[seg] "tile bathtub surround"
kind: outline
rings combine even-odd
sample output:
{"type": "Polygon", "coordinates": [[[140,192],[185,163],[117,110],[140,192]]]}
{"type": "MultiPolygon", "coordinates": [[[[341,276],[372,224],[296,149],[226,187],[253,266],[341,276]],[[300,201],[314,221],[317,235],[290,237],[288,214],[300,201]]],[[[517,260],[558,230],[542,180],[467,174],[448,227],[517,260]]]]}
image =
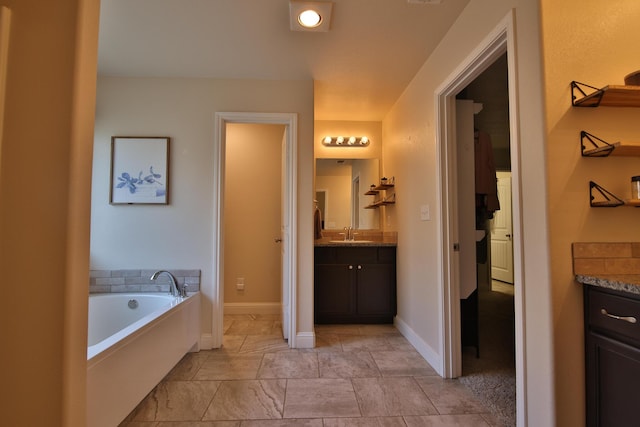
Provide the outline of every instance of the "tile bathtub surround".
{"type": "Polygon", "coordinates": [[[586,276],[634,275],[640,274],[640,242],[586,242],[572,243],[573,263],[574,274],[586,276]]]}
{"type": "Polygon", "coordinates": [[[287,426],[338,427],[501,426],[471,392],[458,381],[441,379],[392,325],[320,325],[316,327],[317,347],[313,349],[289,349],[279,332],[281,325],[278,315],[226,315],[224,321],[223,348],[187,354],[176,366],[122,423],[120,427],[210,426],[223,427],[283,427],[287,426]]]}
{"type": "MultiPolygon", "coordinates": [[[[154,281],[150,280],[151,275],[162,268],[156,269],[130,269],[108,270],[90,270],[89,293],[96,293],[146,292],[169,292],[170,284],[169,278],[164,274],[160,276],[154,281]]],[[[187,284],[190,292],[196,291],[200,291],[200,282],[201,270],[177,269],[165,269],[174,275],[179,285],[187,284]]]]}

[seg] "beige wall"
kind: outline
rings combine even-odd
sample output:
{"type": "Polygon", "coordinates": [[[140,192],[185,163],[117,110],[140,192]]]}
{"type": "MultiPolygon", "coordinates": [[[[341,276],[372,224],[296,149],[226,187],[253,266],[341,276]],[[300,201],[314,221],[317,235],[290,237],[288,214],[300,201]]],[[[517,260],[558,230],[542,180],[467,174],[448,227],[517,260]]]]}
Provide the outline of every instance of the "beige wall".
{"type": "Polygon", "coordinates": [[[548,192],[550,225],[555,355],[556,391],[558,414],[557,425],[584,425],[584,351],[582,289],[573,279],[571,260],[571,242],[638,241],[640,237],[639,211],[631,208],[599,209],[589,207],[588,183],[591,179],[623,199],[630,197],[630,177],[640,172],[637,158],[581,158],[579,136],[582,129],[610,142],[640,139],[640,133],[637,122],[639,109],[609,108],[571,108],[570,82],[574,80],[598,87],[614,84],[623,84],[625,75],[640,68],[640,47],[637,42],[640,36],[640,4],[635,0],[622,0],[606,4],[593,0],[570,0],[561,2],[544,0],[542,4],[545,75],[546,117],[548,130],[547,157],[548,192]]]}
{"type": "Polygon", "coordinates": [[[2,0],[0,5],[8,6],[12,14],[7,76],[5,115],[2,142],[0,189],[0,268],[3,284],[12,300],[0,312],[0,333],[3,349],[0,353],[0,381],[3,389],[0,410],[3,425],[20,426],[84,426],[85,410],[87,284],[88,270],[90,172],[95,95],[98,1],[62,0],[54,3],[35,0],[2,0]]]}
{"type": "Polygon", "coordinates": [[[218,303],[213,291],[213,249],[215,238],[212,221],[213,198],[217,196],[213,183],[214,152],[213,148],[215,112],[237,111],[298,113],[297,173],[298,255],[297,275],[298,295],[298,332],[313,332],[313,256],[313,210],[313,143],[313,81],[264,81],[242,80],[128,78],[99,77],[98,88],[93,170],[91,246],[91,265],[92,269],[165,268],[201,269],[202,313],[203,334],[211,334],[213,310],[218,303]],[[171,137],[171,190],[169,206],[112,206],[108,204],[108,182],[110,163],[110,139],[112,135],[159,135],[171,137]]]}
{"type": "Polygon", "coordinates": [[[224,221],[224,302],[249,304],[258,303],[281,303],[281,246],[273,240],[280,235],[281,213],[281,149],[285,128],[281,125],[237,124],[227,124],[226,143],[224,221]],[[239,277],[244,278],[245,290],[237,290],[236,284],[239,277]]]}
{"type": "Polygon", "coordinates": [[[443,272],[441,261],[442,227],[440,189],[440,155],[436,140],[437,121],[435,95],[440,86],[451,79],[477,47],[513,9],[516,31],[515,38],[517,78],[514,82],[518,102],[517,117],[520,134],[520,150],[517,154],[521,173],[520,191],[522,198],[520,209],[524,219],[520,232],[523,242],[521,250],[524,258],[523,281],[519,289],[525,302],[522,311],[526,328],[524,346],[518,349],[525,352],[526,389],[518,391],[526,395],[528,406],[526,414],[519,414],[532,426],[554,426],[555,408],[554,401],[549,261],[546,218],[545,158],[542,72],[538,2],[529,0],[472,0],[442,41],[414,78],[383,122],[383,173],[396,175],[398,199],[394,210],[390,212],[390,228],[398,231],[398,319],[411,330],[414,341],[419,343],[422,352],[437,366],[441,366],[444,353],[441,332],[444,328],[441,287],[443,272]],[[430,205],[431,221],[420,221],[420,207],[423,203],[430,205]]]}

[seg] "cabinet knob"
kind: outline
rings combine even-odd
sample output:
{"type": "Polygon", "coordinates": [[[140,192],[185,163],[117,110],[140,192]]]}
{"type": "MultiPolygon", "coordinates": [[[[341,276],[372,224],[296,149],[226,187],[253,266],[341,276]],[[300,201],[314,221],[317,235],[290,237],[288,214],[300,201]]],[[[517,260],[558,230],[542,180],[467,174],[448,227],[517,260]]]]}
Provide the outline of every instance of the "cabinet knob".
{"type": "Polygon", "coordinates": [[[360,265],[359,264],[357,268],[359,269],[357,270],[360,270],[362,269],[362,266],[360,265]]]}
{"type": "Polygon", "coordinates": [[[351,270],[353,269],[353,265],[349,265],[348,269],[349,267],[349,270],[351,270]]]}

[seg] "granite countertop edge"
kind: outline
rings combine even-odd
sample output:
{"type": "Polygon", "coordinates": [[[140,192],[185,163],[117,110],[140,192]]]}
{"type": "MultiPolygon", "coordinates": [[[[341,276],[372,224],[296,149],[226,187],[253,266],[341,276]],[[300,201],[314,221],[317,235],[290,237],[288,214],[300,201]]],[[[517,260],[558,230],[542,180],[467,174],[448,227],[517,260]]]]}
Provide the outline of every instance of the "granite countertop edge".
{"type": "Polygon", "coordinates": [[[579,283],[615,290],[640,295],[640,275],[622,275],[600,276],[581,275],[577,274],[575,277],[579,283]]]}
{"type": "Polygon", "coordinates": [[[362,242],[355,240],[357,241],[343,242],[326,242],[318,241],[314,243],[314,246],[319,247],[345,247],[362,246],[379,247],[384,246],[393,247],[398,246],[396,242],[373,241],[371,242],[362,242]]]}

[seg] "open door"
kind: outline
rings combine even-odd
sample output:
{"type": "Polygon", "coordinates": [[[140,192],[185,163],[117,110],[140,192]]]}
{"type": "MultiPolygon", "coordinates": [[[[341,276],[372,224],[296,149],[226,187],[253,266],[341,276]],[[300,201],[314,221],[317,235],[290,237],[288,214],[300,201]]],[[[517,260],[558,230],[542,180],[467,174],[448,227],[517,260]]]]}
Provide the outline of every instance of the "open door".
{"type": "Polygon", "coordinates": [[[456,100],[456,119],[457,169],[458,195],[457,199],[458,207],[458,232],[459,254],[459,277],[460,299],[466,299],[477,289],[476,258],[475,204],[475,167],[474,132],[474,102],[470,100],[456,100]]]}
{"type": "Polygon", "coordinates": [[[511,190],[511,172],[497,172],[497,181],[498,197],[501,202],[500,210],[496,211],[491,222],[491,277],[496,280],[512,284],[514,280],[513,258],[512,221],[511,190]]]}
{"type": "Polygon", "coordinates": [[[280,237],[275,241],[280,243],[281,273],[282,286],[281,287],[282,332],[285,340],[289,340],[290,313],[289,308],[289,302],[290,298],[289,291],[289,283],[290,277],[285,273],[289,270],[288,259],[285,253],[285,248],[288,247],[289,239],[289,228],[288,219],[286,214],[287,198],[286,178],[287,152],[287,135],[288,129],[285,129],[285,133],[281,145],[281,199],[280,203],[281,207],[281,218],[280,237]]]}

